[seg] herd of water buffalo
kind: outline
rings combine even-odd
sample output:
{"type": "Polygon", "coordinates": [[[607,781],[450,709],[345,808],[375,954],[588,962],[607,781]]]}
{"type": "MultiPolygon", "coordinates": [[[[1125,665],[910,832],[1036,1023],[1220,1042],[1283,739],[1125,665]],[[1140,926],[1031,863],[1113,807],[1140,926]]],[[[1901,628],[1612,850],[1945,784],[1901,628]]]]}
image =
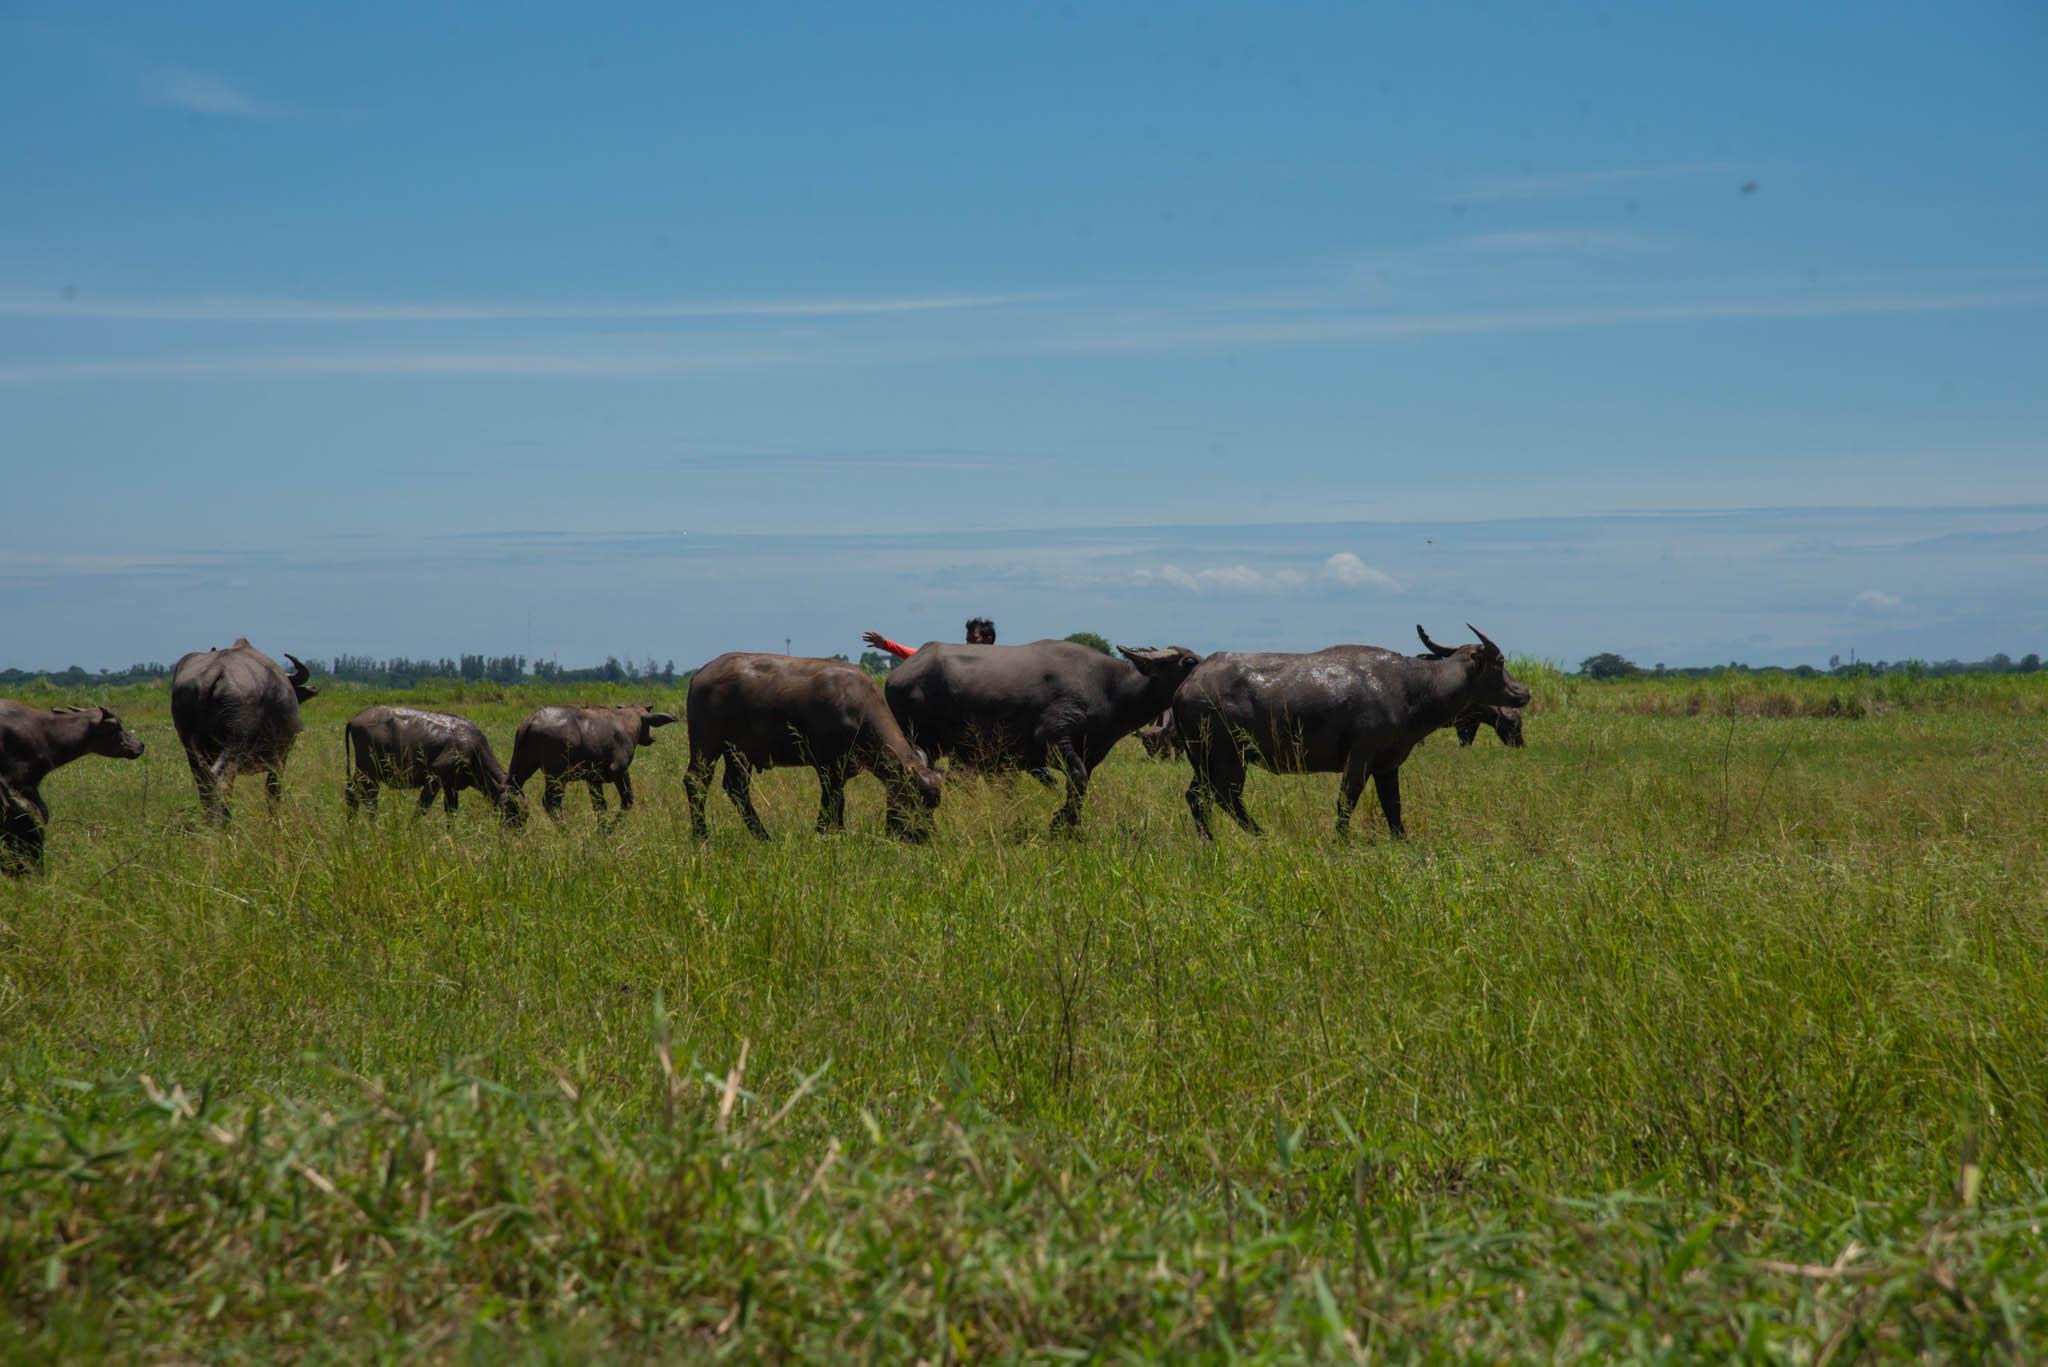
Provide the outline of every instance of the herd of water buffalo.
{"type": "MultiPolygon", "coordinates": [[[[1441,646],[1417,626],[1425,654],[1346,644],[1308,653],[1217,653],[1204,658],[1184,648],[1118,648],[1116,656],[1067,640],[1014,645],[929,643],[909,655],[878,690],[864,671],[847,661],[758,653],[724,653],[689,680],[687,794],[694,832],[706,834],[705,803],[713,770],[724,760],[723,787],[754,836],[767,837],[750,795],[752,773],[777,766],[811,766],[820,780],[819,830],[843,828],[845,782],[864,771],[883,783],[888,830],[913,840],[926,835],[942,789],[939,765],[985,773],[1024,772],[1067,789],[1054,828],[1078,827],[1090,776],[1119,740],[1136,732],[1154,756],[1185,755],[1193,774],[1185,795],[1197,831],[1207,838],[1212,805],[1252,832],[1260,829],[1242,802],[1248,765],[1283,773],[1339,773],[1336,829],[1344,832],[1369,775],[1393,836],[1403,837],[1399,766],[1429,732],[1453,726],[1462,745],[1489,724],[1506,744],[1519,745],[1528,689],[1509,675],[1502,651],[1475,628],[1476,644],[1441,646]]],[[[610,784],[624,809],[635,801],[629,771],[635,751],[679,717],[647,706],[543,706],[517,727],[509,767],[500,764],[481,728],[464,716],[381,704],[360,711],[344,728],[347,810],[375,806],[382,785],[416,789],[422,812],[439,798],[452,813],[464,788],[480,790],[510,822],[524,820],[526,783],[541,773],[545,811],[558,817],[567,783],[585,781],[600,811],[610,784]]],[[[273,804],[281,795],[281,774],[302,726],[299,704],[316,695],[307,666],[289,653],[290,673],[246,641],[181,657],[171,676],[171,715],[206,814],[225,822],[228,791],[237,772],[261,772],[273,804]]],[[[49,813],[38,786],[51,770],[86,754],[138,759],[144,745],[105,707],[34,708],[0,700],[0,865],[17,874],[39,865],[49,813]]]]}

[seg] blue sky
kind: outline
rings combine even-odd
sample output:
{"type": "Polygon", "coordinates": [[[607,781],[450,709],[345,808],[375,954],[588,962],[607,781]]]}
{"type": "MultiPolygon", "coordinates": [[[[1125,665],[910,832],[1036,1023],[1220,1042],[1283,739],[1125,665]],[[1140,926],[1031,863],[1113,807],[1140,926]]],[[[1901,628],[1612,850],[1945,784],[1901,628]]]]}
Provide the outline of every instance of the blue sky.
{"type": "Polygon", "coordinates": [[[921,641],[987,612],[1012,640],[1079,629],[1206,649],[1405,642],[1418,618],[1443,635],[1473,620],[1512,650],[1568,661],[1604,648],[1670,664],[2048,650],[2048,13],[2038,5],[1578,6],[616,7],[566,20],[494,7],[15,6],[0,21],[0,443],[5,664],[117,666],[243,635],[296,654],[493,651],[698,661],[729,647],[855,651],[864,626],[921,641]]]}

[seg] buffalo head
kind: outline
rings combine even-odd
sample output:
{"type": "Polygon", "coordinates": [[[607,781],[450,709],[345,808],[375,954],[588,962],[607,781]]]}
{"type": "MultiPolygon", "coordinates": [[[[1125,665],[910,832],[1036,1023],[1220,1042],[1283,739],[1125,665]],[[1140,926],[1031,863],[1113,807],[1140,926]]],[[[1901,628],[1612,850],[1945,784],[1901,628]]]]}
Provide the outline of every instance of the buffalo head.
{"type": "Polygon", "coordinates": [[[655,743],[654,730],[659,727],[676,723],[681,719],[672,713],[653,711],[641,704],[637,709],[641,714],[635,742],[637,746],[649,746],[655,743]]]}
{"type": "Polygon", "coordinates": [[[307,665],[297,657],[286,652],[284,657],[292,663],[293,670],[287,677],[293,688],[297,701],[303,702],[319,694],[318,688],[310,684],[310,671],[307,665]]]}
{"type": "Polygon", "coordinates": [[[1133,648],[1117,646],[1117,652],[1150,680],[1170,682],[1176,688],[1201,661],[1201,656],[1183,647],[1175,646],[1163,648],[1133,648]]]}
{"type": "Polygon", "coordinates": [[[1494,642],[1468,623],[1468,627],[1478,639],[1479,644],[1448,647],[1432,640],[1420,624],[1416,626],[1417,634],[1430,658],[1441,660],[1463,656],[1469,660],[1479,686],[1472,701],[1513,708],[1525,707],[1531,699],[1530,690],[1508,674],[1504,654],[1494,642]]]}
{"type": "Polygon", "coordinates": [[[110,758],[131,759],[140,757],[145,751],[144,743],[129,730],[116,715],[103,706],[87,707],[60,707],[52,710],[57,714],[78,715],[90,720],[85,740],[85,752],[110,758]]]}

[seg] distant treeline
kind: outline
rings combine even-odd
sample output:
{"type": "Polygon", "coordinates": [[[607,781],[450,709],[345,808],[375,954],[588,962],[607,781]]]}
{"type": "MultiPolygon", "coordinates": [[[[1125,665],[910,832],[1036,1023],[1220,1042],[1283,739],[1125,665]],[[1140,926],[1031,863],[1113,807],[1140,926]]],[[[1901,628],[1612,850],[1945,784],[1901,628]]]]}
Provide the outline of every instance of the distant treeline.
{"type": "Polygon", "coordinates": [[[1578,675],[1593,679],[1706,679],[1732,674],[1787,675],[1802,678],[1938,677],[1969,674],[2032,674],[2042,668],[2041,655],[2031,652],[2016,660],[2002,652],[1978,661],[1947,660],[1939,661],[1843,661],[1839,656],[1831,657],[1827,666],[1752,666],[1739,662],[1720,665],[1668,668],[1660,662],[1649,669],[1609,651],[1589,657],[1580,663],[1578,675]]]}
{"type": "MultiPolygon", "coordinates": [[[[552,660],[530,660],[522,655],[494,656],[467,654],[456,657],[422,658],[339,655],[326,662],[314,658],[306,661],[316,677],[377,687],[408,688],[429,680],[511,683],[534,681],[553,683],[656,683],[672,685],[685,678],[672,659],[660,664],[650,658],[638,664],[609,656],[601,665],[585,668],[564,668],[552,660]]],[[[0,669],[0,688],[39,682],[54,688],[74,688],[152,683],[168,678],[172,667],[159,662],[131,664],[126,670],[90,672],[76,666],[60,671],[0,669]]]]}

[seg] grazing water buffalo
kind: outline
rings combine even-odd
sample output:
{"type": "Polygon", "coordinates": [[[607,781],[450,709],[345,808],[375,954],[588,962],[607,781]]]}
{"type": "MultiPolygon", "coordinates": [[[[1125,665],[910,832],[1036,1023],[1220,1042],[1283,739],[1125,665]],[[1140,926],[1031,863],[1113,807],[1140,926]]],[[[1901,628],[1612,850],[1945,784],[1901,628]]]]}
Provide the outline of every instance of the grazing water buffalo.
{"type": "Polygon", "coordinates": [[[1140,728],[1136,733],[1148,757],[1156,759],[1168,760],[1185,749],[1170,707],[1154,721],[1140,728]]]}
{"type": "Polygon", "coordinates": [[[940,778],[911,745],[866,672],[844,661],[749,653],[727,653],[692,674],[686,712],[691,753],[686,779],[693,829],[700,838],[708,833],[703,807],[712,769],[724,757],[724,789],[756,838],[768,837],[750,798],[750,775],[772,767],[798,765],[814,767],[820,781],[819,832],[845,828],[844,789],[849,776],[865,771],[875,774],[885,789],[888,831],[899,836],[922,839],[929,829],[925,817],[940,801],[940,778]]]}
{"type": "Polygon", "coordinates": [[[565,782],[580,778],[589,784],[594,809],[605,811],[604,784],[611,783],[617,790],[622,810],[630,810],[635,802],[628,771],[637,748],[655,743],[654,729],[679,721],[675,715],[638,704],[606,707],[548,706],[536,710],[516,731],[509,775],[510,786],[521,791],[535,772],[544,774],[543,808],[551,817],[560,818],[565,782]]]}
{"type": "Polygon", "coordinates": [[[204,808],[217,821],[227,821],[226,793],[238,771],[262,769],[271,806],[281,798],[281,773],[301,727],[300,703],[318,694],[309,683],[310,671],[297,657],[286,654],[294,669],[289,676],[270,658],[241,638],[228,648],[187,654],[176,663],[172,679],[171,712],[204,808]]]}
{"type": "Polygon", "coordinates": [[[0,873],[21,874],[40,864],[49,812],[38,785],[51,771],[87,754],[132,760],[144,754],[144,745],[115,714],[100,706],[63,707],[48,711],[0,700],[0,873]]]}
{"type": "Polygon", "coordinates": [[[1507,674],[1503,652],[1474,628],[1480,644],[1448,648],[1433,643],[1417,626],[1429,656],[1417,658],[1370,646],[1337,645],[1315,653],[1220,653],[1209,657],[1188,679],[1174,701],[1174,712],[1194,774],[1185,797],[1199,833],[1210,836],[1206,810],[1212,798],[1249,832],[1260,830],[1241,800],[1248,761],[1279,773],[1340,772],[1336,827],[1343,834],[1369,774],[1394,837],[1403,838],[1398,775],[1400,765],[1419,741],[1475,705],[1524,706],[1530,691],[1507,674]]]}
{"type": "Polygon", "coordinates": [[[1503,745],[1520,749],[1524,744],[1522,713],[1519,708],[1488,705],[1481,705],[1464,710],[1456,719],[1454,727],[1460,747],[1469,747],[1473,742],[1479,729],[1484,726],[1492,726],[1503,745]]]}
{"type": "Polygon", "coordinates": [[[1160,713],[1201,657],[1181,647],[1133,649],[1118,647],[1122,660],[1074,642],[1044,640],[1021,646],[927,644],[890,674],[884,688],[887,704],[910,740],[934,756],[950,755],[977,769],[1058,769],[1067,776],[1068,796],[1053,821],[1054,829],[1077,827],[1089,777],[1117,741],[1160,713]]]}
{"type": "Polygon", "coordinates": [[[351,817],[360,804],[376,809],[380,784],[419,788],[418,810],[424,813],[439,795],[451,815],[458,809],[458,793],[466,787],[480,790],[492,801],[508,824],[517,824],[527,815],[523,792],[513,785],[478,724],[457,714],[380,704],[362,710],[345,725],[345,757],[350,767],[344,794],[351,817]]]}

